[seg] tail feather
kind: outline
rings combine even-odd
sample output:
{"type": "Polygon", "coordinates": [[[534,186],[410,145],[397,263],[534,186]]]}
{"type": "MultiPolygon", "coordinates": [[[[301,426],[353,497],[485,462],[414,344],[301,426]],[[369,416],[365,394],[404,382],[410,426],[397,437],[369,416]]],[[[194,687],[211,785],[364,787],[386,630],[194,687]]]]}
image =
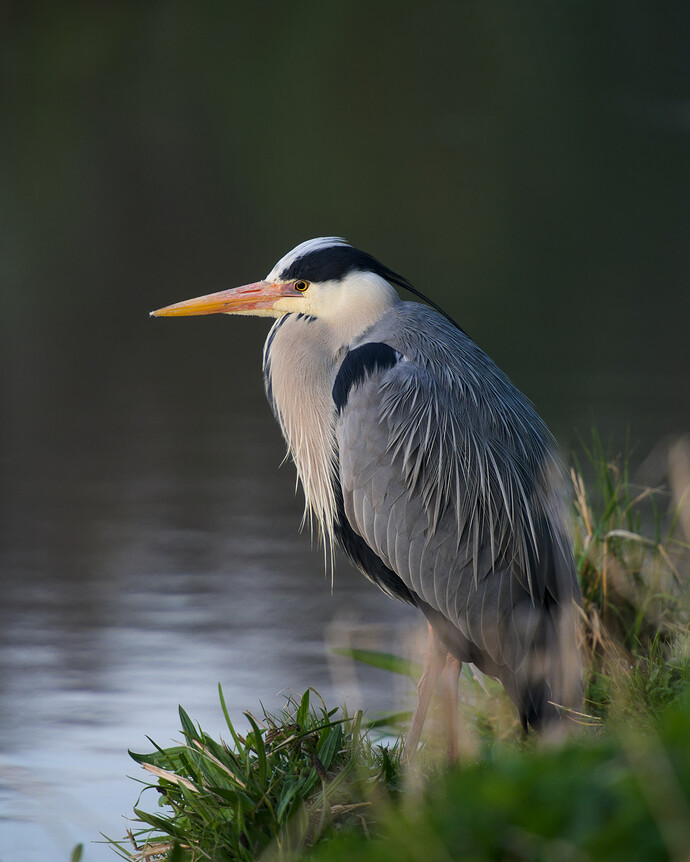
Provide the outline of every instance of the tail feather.
{"type": "Polygon", "coordinates": [[[544,612],[539,628],[521,666],[514,679],[514,698],[524,727],[540,730],[560,720],[570,710],[580,708],[582,699],[582,685],[581,666],[576,636],[574,615],[575,603],[563,606],[553,605],[544,612]]]}

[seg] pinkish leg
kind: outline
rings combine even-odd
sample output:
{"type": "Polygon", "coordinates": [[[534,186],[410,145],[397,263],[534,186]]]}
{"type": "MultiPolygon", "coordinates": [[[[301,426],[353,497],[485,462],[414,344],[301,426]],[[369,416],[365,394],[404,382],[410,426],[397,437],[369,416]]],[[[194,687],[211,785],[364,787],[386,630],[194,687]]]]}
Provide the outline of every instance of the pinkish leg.
{"type": "Polygon", "coordinates": [[[405,743],[405,752],[408,760],[412,760],[415,756],[425,718],[430,704],[436,683],[445,663],[446,652],[430,623],[428,627],[429,632],[428,643],[423,672],[417,687],[417,700],[405,743]]]}
{"type": "Polygon", "coordinates": [[[463,664],[457,659],[448,654],[443,668],[444,708],[447,739],[447,756],[450,763],[456,762],[458,758],[458,681],[460,672],[463,664]]]}

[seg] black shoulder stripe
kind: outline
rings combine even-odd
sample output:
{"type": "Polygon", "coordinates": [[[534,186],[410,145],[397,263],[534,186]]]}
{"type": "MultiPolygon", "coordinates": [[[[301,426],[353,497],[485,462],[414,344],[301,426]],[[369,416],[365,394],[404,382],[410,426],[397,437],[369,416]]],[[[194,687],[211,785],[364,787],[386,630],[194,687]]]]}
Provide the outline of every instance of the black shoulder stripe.
{"type": "Polygon", "coordinates": [[[348,351],[341,365],[335,380],[332,392],[334,402],[338,412],[342,412],[347,403],[348,397],[351,389],[362,382],[367,375],[379,370],[385,370],[393,366],[400,360],[401,355],[386,343],[370,342],[348,351]]]}

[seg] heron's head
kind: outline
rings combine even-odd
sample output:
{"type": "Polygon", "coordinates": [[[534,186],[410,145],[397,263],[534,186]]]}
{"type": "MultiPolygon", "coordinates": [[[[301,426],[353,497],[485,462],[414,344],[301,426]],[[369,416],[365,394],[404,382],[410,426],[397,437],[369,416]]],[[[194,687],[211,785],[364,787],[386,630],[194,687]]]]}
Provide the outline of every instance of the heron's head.
{"type": "Polygon", "coordinates": [[[351,247],[343,238],[323,237],[303,242],[279,260],[264,280],[182,302],[151,312],[153,316],[203,315],[216,313],[280,317],[286,314],[299,313],[336,322],[353,315],[365,322],[374,320],[399,300],[392,283],[406,285],[405,281],[370,255],[351,247]]]}

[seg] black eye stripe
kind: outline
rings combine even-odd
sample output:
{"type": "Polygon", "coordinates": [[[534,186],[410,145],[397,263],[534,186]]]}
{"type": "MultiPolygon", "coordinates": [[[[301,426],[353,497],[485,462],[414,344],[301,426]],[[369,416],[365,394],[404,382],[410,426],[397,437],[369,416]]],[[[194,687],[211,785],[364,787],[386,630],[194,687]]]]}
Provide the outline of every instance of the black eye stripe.
{"type": "Polygon", "coordinates": [[[340,281],[350,274],[358,272],[373,272],[389,282],[411,292],[440,313],[458,329],[462,331],[458,324],[436,303],[415,288],[404,278],[382,264],[371,255],[347,245],[335,244],[327,247],[305,252],[281,272],[279,280],[288,282],[294,279],[300,279],[297,283],[303,283],[302,279],[308,279],[307,285],[312,282],[319,283],[326,281],[340,281]]]}

